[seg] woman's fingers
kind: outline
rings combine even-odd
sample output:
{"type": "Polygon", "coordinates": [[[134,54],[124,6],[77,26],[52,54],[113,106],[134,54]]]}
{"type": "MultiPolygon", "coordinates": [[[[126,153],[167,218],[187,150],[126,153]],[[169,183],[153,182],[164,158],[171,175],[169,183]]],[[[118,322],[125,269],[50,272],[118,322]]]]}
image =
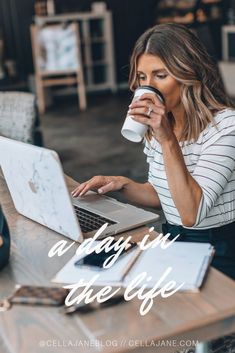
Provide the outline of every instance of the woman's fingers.
{"type": "Polygon", "coordinates": [[[71,192],[72,197],[76,197],[85,195],[88,191],[94,189],[98,191],[98,193],[102,194],[113,190],[119,190],[122,188],[122,184],[119,177],[111,176],[112,177],[106,176],[96,176],[91,179],[81,184],[75,189],[71,192]]]}
{"type": "Polygon", "coordinates": [[[148,116],[149,111],[151,108],[152,112],[154,112],[164,115],[166,110],[165,111],[165,107],[162,105],[157,105],[145,100],[143,101],[137,101],[130,105],[129,107],[128,114],[136,113],[137,115],[140,111],[143,114],[148,116]],[[139,110],[140,109],[142,110],[139,110]]]}
{"type": "Polygon", "coordinates": [[[110,182],[106,185],[103,186],[98,189],[98,193],[103,194],[108,192],[114,190],[114,182],[112,181],[110,182]]]}
{"type": "Polygon", "coordinates": [[[149,118],[153,117],[153,114],[161,115],[165,115],[165,109],[161,107],[156,107],[155,105],[151,104],[146,105],[136,104],[136,105],[129,109],[128,112],[129,115],[143,115],[148,117],[149,118]]]}
{"type": "Polygon", "coordinates": [[[80,196],[80,195],[86,186],[86,183],[82,183],[81,185],[74,189],[71,193],[72,197],[75,197],[80,196]]]}
{"type": "Polygon", "coordinates": [[[153,102],[151,103],[164,107],[164,103],[157,95],[153,94],[146,93],[142,95],[137,99],[141,101],[145,100],[149,100],[153,102]]]}
{"type": "Polygon", "coordinates": [[[96,188],[95,184],[93,187],[92,183],[87,182],[80,192],[77,196],[82,196],[86,194],[86,193],[92,189],[96,189],[96,188]]]}
{"type": "Polygon", "coordinates": [[[140,115],[136,115],[132,117],[133,120],[146,125],[151,126],[151,119],[144,117],[140,115]]]}
{"type": "Polygon", "coordinates": [[[134,120],[152,127],[156,124],[158,125],[162,118],[163,117],[164,117],[166,112],[164,107],[158,107],[150,102],[145,100],[146,101],[141,101],[135,102],[131,108],[129,109],[128,114],[132,116],[134,120]]]}
{"type": "Polygon", "coordinates": [[[133,116],[133,120],[137,121],[138,122],[149,126],[153,129],[157,128],[161,125],[162,119],[162,115],[159,115],[155,114],[155,115],[152,119],[144,117],[140,115],[137,115],[133,116]]]}
{"type": "Polygon", "coordinates": [[[93,178],[81,184],[75,189],[72,191],[71,195],[74,197],[81,196],[85,194],[88,191],[92,189],[95,189],[101,186],[102,186],[102,181],[100,177],[93,177],[93,178]]]}

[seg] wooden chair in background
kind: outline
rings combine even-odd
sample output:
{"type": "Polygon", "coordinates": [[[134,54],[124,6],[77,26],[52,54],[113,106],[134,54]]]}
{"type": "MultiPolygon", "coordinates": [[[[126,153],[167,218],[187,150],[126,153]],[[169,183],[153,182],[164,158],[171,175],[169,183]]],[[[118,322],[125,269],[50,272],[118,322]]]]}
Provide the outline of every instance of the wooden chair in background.
{"type": "MultiPolygon", "coordinates": [[[[69,85],[77,85],[77,90],[79,102],[79,106],[81,110],[85,110],[87,105],[86,102],[86,93],[83,74],[82,60],[81,56],[80,43],[80,39],[78,27],[78,23],[73,23],[69,25],[73,31],[75,38],[75,45],[74,52],[76,56],[77,67],[73,67],[59,68],[55,67],[48,69],[47,67],[43,67],[42,63],[43,55],[45,58],[47,54],[40,41],[40,31],[44,29],[36,25],[31,25],[31,35],[32,47],[35,71],[35,78],[39,112],[44,113],[47,105],[46,92],[45,93],[46,88],[54,86],[69,85]]],[[[49,25],[50,29],[55,30],[63,27],[60,25],[49,25]]]]}

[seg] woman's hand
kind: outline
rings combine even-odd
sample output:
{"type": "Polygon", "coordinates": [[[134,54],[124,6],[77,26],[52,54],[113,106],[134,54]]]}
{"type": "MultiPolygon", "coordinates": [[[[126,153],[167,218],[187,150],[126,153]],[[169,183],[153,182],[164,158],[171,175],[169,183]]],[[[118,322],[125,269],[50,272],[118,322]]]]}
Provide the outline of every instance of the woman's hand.
{"type": "Polygon", "coordinates": [[[75,189],[72,191],[71,195],[74,197],[82,196],[90,190],[94,190],[98,191],[99,194],[103,194],[108,192],[110,191],[114,191],[121,190],[127,182],[127,178],[120,176],[94,176],[94,177],[87,181],[81,184],[75,189]]]}
{"type": "Polygon", "coordinates": [[[147,93],[142,95],[139,99],[135,101],[130,104],[128,114],[134,116],[133,119],[141,123],[148,125],[153,132],[154,136],[160,144],[175,137],[171,126],[167,118],[166,109],[164,104],[160,102],[160,101],[156,96],[152,94],[147,93]]]}
{"type": "Polygon", "coordinates": [[[141,183],[137,183],[130,179],[126,177],[120,176],[96,176],[81,184],[71,193],[73,197],[83,196],[84,194],[90,190],[97,190],[101,194],[111,191],[122,191],[124,196],[131,202],[141,204],[139,205],[150,207],[160,207],[160,201],[156,192],[152,185],[151,186],[148,182],[143,184],[141,183]]]}

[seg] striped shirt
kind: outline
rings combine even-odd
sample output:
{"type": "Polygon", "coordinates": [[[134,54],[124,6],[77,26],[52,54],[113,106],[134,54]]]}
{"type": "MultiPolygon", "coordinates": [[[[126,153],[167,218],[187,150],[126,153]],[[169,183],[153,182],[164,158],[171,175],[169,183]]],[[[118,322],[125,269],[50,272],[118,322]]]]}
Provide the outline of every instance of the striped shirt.
{"type": "MultiPolygon", "coordinates": [[[[186,228],[205,229],[219,227],[230,223],[235,220],[235,110],[230,109],[226,109],[216,114],[214,118],[214,123],[210,123],[201,133],[196,142],[188,142],[184,144],[179,142],[186,166],[190,174],[197,182],[202,190],[202,195],[195,224],[191,227],[186,228]]],[[[147,155],[147,161],[149,164],[149,172],[148,181],[155,189],[159,197],[163,211],[168,222],[175,225],[183,225],[178,211],[173,201],[166,176],[161,146],[153,137],[150,142],[145,141],[144,153],[147,155]]]]}

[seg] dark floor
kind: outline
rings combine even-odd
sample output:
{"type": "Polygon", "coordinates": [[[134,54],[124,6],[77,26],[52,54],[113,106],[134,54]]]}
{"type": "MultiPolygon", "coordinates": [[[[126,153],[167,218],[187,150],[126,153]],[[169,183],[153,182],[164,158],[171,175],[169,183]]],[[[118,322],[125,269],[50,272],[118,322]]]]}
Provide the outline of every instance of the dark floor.
{"type": "Polygon", "coordinates": [[[143,182],[147,180],[147,172],[148,168],[143,150],[143,145],[129,142],[123,138],[120,132],[131,97],[129,92],[122,92],[115,96],[110,94],[92,96],[88,97],[88,109],[84,112],[79,112],[76,97],[57,98],[52,108],[48,109],[45,115],[41,116],[41,122],[45,148],[46,147],[53,149],[57,151],[61,159],[65,173],[77,180],[82,182],[90,178],[95,175],[123,175],[131,178],[137,181],[143,182]]]}

